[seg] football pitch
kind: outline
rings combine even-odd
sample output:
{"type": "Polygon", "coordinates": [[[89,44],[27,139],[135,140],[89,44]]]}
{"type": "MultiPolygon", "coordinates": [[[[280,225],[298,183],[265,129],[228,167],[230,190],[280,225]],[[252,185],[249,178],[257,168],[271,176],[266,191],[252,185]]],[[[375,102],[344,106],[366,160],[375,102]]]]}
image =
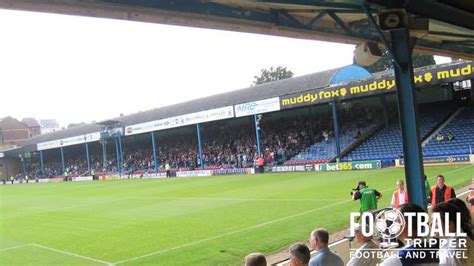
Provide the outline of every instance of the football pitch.
{"type": "MultiPolygon", "coordinates": [[[[241,265],[246,254],[253,252],[274,253],[296,242],[306,240],[312,230],[317,227],[325,227],[331,232],[346,228],[349,223],[349,212],[358,210],[358,202],[352,202],[349,194],[360,179],[383,194],[379,207],[388,206],[396,181],[404,176],[404,170],[396,167],[387,169],[331,172],[282,173],[276,174],[223,176],[187,178],[73,182],[26,184],[11,186],[0,186],[0,265],[224,265],[241,265]]],[[[469,184],[474,176],[474,165],[426,167],[425,172],[434,186],[437,173],[445,175],[447,184],[456,187],[469,184]]]]}

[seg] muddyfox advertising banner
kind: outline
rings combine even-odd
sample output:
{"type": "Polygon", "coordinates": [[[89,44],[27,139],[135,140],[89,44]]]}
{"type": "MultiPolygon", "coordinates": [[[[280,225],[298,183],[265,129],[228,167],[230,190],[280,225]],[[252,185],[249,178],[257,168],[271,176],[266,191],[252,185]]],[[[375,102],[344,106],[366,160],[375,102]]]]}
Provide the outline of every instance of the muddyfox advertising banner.
{"type": "MultiPolygon", "coordinates": [[[[282,96],[280,98],[280,103],[281,109],[285,109],[334,101],[338,99],[346,99],[355,98],[384,93],[396,92],[396,86],[393,73],[389,74],[346,83],[341,85],[337,85],[324,88],[320,88],[303,92],[282,96]]],[[[427,68],[419,68],[414,70],[414,81],[415,87],[425,87],[445,83],[473,79],[474,77],[474,62],[458,62],[460,63],[449,64],[427,68]]]]}

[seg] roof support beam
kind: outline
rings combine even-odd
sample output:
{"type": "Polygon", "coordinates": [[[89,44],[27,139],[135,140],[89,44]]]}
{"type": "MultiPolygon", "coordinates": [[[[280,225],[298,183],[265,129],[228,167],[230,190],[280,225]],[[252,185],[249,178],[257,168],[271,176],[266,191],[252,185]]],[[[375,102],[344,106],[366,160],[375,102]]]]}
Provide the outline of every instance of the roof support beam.
{"type": "Polygon", "coordinates": [[[352,35],[353,33],[349,26],[338,16],[334,13],[334,12],[330,11],[326,13],[339,25],[343,28],[345,32],[352,35]]]}
{"type": "Polygon", "coordinates": [[[322,11],[311,20],[306,24],[306,26],[311,27],[312,27],[328,13],[326,11],[322,11]]]}

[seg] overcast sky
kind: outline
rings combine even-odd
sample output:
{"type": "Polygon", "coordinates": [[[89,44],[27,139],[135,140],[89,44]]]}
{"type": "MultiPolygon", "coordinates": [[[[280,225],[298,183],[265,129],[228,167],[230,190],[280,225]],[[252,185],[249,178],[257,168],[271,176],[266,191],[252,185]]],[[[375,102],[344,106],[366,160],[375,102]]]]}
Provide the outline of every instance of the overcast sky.
{"type": "Polygon", "coordinates": [[[210,95],[248,87],[261,69],[273,66],[286,66],[298,76],[351,64],[354,46],[251,34],[104,19],[0,10],[1,39],[0,46],[0,88],[1,92],[0,117],[9,115],[19,119],[30,116],[39,119],[54,118],[63,126],[72,123],[97,121],[168,105],[210,95]]]}

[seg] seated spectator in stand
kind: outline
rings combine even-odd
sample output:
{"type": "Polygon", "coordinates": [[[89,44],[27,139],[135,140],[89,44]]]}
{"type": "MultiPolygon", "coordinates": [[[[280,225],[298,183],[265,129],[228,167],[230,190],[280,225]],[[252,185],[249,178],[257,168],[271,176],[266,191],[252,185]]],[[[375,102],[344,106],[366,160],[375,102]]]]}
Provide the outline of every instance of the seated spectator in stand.
{"type": "Polygon", "coordinates": [[[472,230],[467,217],[463,215],[461,209],[456,206],[452,200],[435,205],[433,208],[433,213],[439,213],[441,220],[443,231],[446,227],[450,233],[456,234],[456,232],[462,232],[466,233],[467,237],[455,236],[446,236],[447,232],[443,232],[443,239],[448,241],[444,244],[440,246],[439,257],[439,261],[440,265],[474,265],[474,244],[472,240],[472,230]],[[452,255],[463,249],[468,249],[464,252],[466,256],[460,256],[452,255]],[[457,214],[460,213],[461,221],[457,221],[457,214]],[[448,213],[449,221],[444,220],[448,213]],[[460,223],[460,231],[456,226],[460,223]],[[463,242],[459,241],[462,237],[463,242]]]}
{"type": "Polygon", "coordinates": [[[261,253],[252,253],[248,255],[247,255],[245,259],[245,266],[266,266],[267,264],[267,262],[265,256],[261,253]]]}
{"type": "Polygon", "coordinates": [[[309,248],[304,244],[302,243],[298,243],[291,246],[290,245],[289,252],[290,258],[289,262],[289,266],[305,266],[309,263],[311,256],[309,248]]]}
{"type": "Polygon", "coordinates": [[[323,229],[316,229],[311,233],[309,241],[312,249],[317,251],[314,256],[309,262],[309,266],[342,266],[344,265],[343,261],[340,256],[333,252],[329,250],[328,245],[329,238],[329,234],[327,230],[323,229]]]}
{"type": "Polygon", "coordinates": [[[353,257],[348,262],[347,266],[368,266],[377,265],[381,261],[374,256],[370,255],[366,256],[373,250],[379,248],[377,244],[373,241],[372,236],[364,236],[362,233],[362,227],[358,224],[354,229],[355,234],[355,238],[361,246],[355,253],[353,257]]]}
{"type": "Polygon", "coordinates": [[[455,137],[453,133],[451,132],[449,132],[446,138],[447,138],[447,141],[453,141],[455,137]]]}
{"type": "Polygon", "coordinates": [[[436,138],[437,141],[440,142],[444,141],[445,139],[445,137],[439,133],[437,133],[436,138]]]}
{"type": "MultiPolygon", "coordinates": [[[[417,219],[412,219],[412,222],[406,224],[398,238],[401,242],[402,241],[408,240],[407,246],[399,250],[397,254],[386,259],[379,265],[384,266],[391,266],[414,265],[439,265],[439,259],[435,256],[437,255],[430,252],[433,247],[420,247],[419,245],[415,246],[411,240],[418,239],[418,223],[417,219]],[[409,231],[413,232],[409,235],[409,231]]],[[[425,213],[425,210],[417,205],[412,203],[408,203],[400,206],[399,210],[402,214],[407,213],[425,213]]]]}
{"type": "Polygon", "coordinates": [[[325,142],[327,142],[329,137],[329,135],[327,131],[323,131],[322,135],[323,137],[325,142]]]}

